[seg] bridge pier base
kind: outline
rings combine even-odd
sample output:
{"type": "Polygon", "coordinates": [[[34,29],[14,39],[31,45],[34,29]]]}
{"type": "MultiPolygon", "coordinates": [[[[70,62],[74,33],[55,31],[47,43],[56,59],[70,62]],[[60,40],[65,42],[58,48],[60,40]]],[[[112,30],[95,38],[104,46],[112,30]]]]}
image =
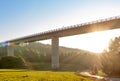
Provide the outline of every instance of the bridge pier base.
{"type": "Polygon", "coordinates": [[[7,50],[8,55],[6,56],[14,56],[14,47],[10,46],[9,47],[8,45],[7,50]]]}
{"type": "Polygon", "coordinates": [[[51,58],[52,64],[52,69],[54,70],[59,68],[59,38],[57,37],[53,37],[52,40],[52,56],[51,54],[52,60],[51,58]]]}

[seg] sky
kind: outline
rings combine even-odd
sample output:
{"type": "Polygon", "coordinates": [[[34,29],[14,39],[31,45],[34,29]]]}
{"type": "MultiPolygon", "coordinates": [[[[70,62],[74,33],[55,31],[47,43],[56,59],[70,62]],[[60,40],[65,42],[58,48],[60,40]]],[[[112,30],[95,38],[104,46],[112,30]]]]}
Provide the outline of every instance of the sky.
{"type": "MultiPolygon", "coordinates": [[[[16,38],[42,32],[50,30],[64,27],[91,21],[107,18],[115,16],[120,16],[120,0],[0,0],[0,42],[16,38]]],[[[106,36],[106,33],[97,35],[98,34],[81,35],[63,38],[60,38],[60,45],[63,46],[71,47],[76,48],[85,49],[96,52],[100,52],[100,51],[107,46],[109,40],[114,37],[116,36],[120,36],[119,32],[118,34],[119,30],[112,32],[112,36],[109,32],[106,36]],[[97,42],[96,38],[97,39],[99,39],[100,41],[97,42]],[[102,41],[100,39],[104,39],[104,41],[100,42],[102,41]],[[93,45],[93,47],[88,47],[91,45],[93,45]],[[73,42],[75,43],[70,43],[73,42]]],[[[50,40],[46,41],[43,41],[43,43],[50,43],[50,40]]]]}

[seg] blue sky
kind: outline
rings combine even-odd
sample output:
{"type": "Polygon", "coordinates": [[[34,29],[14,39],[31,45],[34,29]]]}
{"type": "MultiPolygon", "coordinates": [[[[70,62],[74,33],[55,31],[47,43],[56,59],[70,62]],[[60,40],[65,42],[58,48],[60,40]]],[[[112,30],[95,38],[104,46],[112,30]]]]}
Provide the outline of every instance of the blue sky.
{"type": "Polygon", "coordinates": [[[77,24],[94,20],[101,19],[114,16],[120,15],[120,0],[0,0],[0,41],[3,41],[20,37],[33,34],[36,33],[49,30],[64,27],[62,26],[67,26],[77,24]]]}

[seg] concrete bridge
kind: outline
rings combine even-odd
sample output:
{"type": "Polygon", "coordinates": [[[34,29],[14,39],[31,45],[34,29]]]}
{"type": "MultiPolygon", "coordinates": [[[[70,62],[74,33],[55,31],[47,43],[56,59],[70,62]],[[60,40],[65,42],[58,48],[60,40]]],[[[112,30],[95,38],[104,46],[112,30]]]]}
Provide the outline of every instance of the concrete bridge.
{"type": "Polygon", "coordinates": [[[49,31],[39,33],[32,35],[27,36],[15,39],[6,41],[5,42],[1,42],[0,45],[7,46],[8,54],[8,56],[13,56],[14,54],[14,48],[13,44],[15,45],[19,45],[21,43],[28,43],[36,41],[44,40],[48,39],[52,39],[52,57],[51,55],[52,63],[52,68],[55,69],[59,68],[59,38],[62,37],[75,35],[89,33],[94,32],[107,30],[116,29],[120,28],[120,16],[115,16],[117,17],[106,18],[108,19],[103,19],[91,22],[84,23],[75,25],[62,28],[49,31]]]}

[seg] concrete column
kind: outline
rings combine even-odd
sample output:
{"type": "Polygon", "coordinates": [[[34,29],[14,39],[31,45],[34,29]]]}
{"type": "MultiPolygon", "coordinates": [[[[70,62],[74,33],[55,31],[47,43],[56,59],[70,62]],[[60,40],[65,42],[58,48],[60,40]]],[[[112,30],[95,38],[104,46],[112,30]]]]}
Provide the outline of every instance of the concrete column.
{"type": "Polygon", "coordinates": [[[52,40],[52,69],[58,69],[59,67],[59,38],[57,37],[53,37],[52,40]]]}
{"type": "Polygon", "coordinates": [[[12,46],[8,46],[7,49],[8,56],[14,56],[14,47],[12,46]]]}

